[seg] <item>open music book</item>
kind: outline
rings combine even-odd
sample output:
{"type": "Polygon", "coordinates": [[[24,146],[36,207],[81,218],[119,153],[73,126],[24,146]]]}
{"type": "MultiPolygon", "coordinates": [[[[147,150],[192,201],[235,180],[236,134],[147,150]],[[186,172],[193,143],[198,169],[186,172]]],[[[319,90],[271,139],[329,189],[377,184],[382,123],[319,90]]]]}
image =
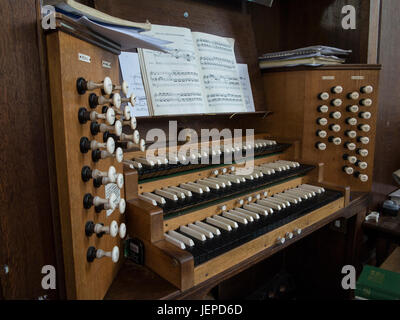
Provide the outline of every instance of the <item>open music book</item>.
{"type": "Polygon", "coordinates": [[[169,49],[169,54],[145,49],[138,49],[139,57],[150,115],[171,115],[205,113],[247,112],[234,51],[234,39],[226,38],[204,33],[194,32],[187,28],[152,25],[152,30],[143,33],[164,40],[173,41],[171,45],[166,45],[169,49]]]}

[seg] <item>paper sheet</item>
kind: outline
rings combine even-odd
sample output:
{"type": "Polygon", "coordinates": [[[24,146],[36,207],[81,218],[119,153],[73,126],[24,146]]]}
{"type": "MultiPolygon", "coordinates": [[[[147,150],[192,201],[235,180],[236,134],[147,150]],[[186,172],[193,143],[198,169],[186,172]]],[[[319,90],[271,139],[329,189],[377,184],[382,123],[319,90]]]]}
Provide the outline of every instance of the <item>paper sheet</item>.
{"type": "Polygon", "coordinates": [[[234,51],[234,39],[221,37],[205,33],[196,32],[192,32],[193,37],[201,70],[200,71],[208,106],[208,113],[215,113],[245,112],[244,100],[234,51]]]}
{"type": "Polygon", "coordinates": [[[131,107],[131,113],[136,117],[149,116],[149,112],[144,87],[139,63],[138,54],[129,52],[122,52],[119,58],[122,75],[123,79],[127,82],[129,87],[129,91],[128,96],[132,93],[136,96],[136,103],[134,107],[131,107]]]}
{"type": "Polygon", "coordinates": [[[169,54],[144,49],[140,51],[146,63],[144,69],[145,83],[148,83],[148,92],[150,92],[152,107],[154,115],[167,115],[204,113],[206,109],[206,105],[203,94],[196,54],[194,48],[192,35],[190,30],[186,28],[152,25],[152,30],[144,33],[144,34],[165,40],[172,41],[174,44],[167,46],[171,49],[169,54]]]}
{"type": "Polygon", "coordinates": [[[254,112],[255,110],[254,100],[253,97],[250,80],[248,71],[248,67],[247,64],[238,64],[238,68],[239,74],[242,90],[247,112],[254,112]]]}

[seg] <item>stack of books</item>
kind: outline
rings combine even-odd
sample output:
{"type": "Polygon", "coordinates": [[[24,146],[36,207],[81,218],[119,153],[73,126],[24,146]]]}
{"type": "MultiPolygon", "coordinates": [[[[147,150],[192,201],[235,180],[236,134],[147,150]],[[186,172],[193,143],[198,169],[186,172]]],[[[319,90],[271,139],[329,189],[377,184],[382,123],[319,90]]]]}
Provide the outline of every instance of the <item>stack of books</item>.
{"type": "Polygon", "coordinates": [[[292,67],[305,65],[306,66],[318,66],[340,64],[345,63],[345,59],[337,56],[347,56],[353,51],[349,50],[345,50],[337,48],[324,46],[312,46],[288,51],[284,51],[265,54],[259,58],[259,65],[261,69],[265,69],[281,67],[292,67]]]}
{"type": "Polygon", "coordinates": [[[396,272],[389,271],[384,269],[366,265],[363,270],[357,282],[356,287],[355,293],[356,299],[363,300],[400,300],[400,274],[396,272]]]}

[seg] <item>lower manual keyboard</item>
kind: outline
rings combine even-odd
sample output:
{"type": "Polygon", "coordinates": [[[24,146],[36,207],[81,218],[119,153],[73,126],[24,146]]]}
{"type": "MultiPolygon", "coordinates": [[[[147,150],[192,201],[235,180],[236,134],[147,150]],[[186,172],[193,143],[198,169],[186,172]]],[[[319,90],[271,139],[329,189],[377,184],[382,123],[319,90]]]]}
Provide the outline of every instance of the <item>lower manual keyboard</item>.
{"type": "MultiPolygon", "coordinates": [[[[282,226],[309,213],[322,207],[338,199],[344,195],[340,192],[331,190],[326,190],[322,188],[308,185],[302,185],[298,187],[257,201],[218,215],[212,216],[205,219],[179,228],[173,231],[172,230],[165,234],[166,240],[182,249],[186,250],[192,254],[194,258],[194,266],[199,265],[258,237],[282,226]]],[[[300,233],[301,229],[296,231],[300,233]]]]}

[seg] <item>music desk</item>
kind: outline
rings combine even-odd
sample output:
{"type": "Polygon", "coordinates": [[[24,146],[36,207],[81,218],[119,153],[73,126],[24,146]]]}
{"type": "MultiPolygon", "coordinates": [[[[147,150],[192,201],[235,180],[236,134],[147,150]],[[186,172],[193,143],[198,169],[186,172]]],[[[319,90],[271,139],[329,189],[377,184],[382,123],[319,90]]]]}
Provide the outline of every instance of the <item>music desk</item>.
{"type": "Polygon", "coordinates": [[[323,220],[311,230],[284,245],[277,248],[269,248],[262,252],[258,255],[235,266],[223,273],[203,283],[188,290],[182,292],[171,284],[147,268],[142,266],[137,265],[130,261],[125,262],[107,293],[104,299],[113,300],[149,300],[182,299],[204,299],[210,290],[225,280],[239,273],[299,240],[305,237],[338,219],[349,219],[356,216],[356,222],[351,230],[351,236],[348,238],[350,251],[348,254],[350,260],[356,261],[358,253],[358,245],[360,237],[361,225],[367,211],[370,199],[370,194],[362,192],[357,192],[351,193],[351,201],[349,206],[335,213],[323,220]]]}

